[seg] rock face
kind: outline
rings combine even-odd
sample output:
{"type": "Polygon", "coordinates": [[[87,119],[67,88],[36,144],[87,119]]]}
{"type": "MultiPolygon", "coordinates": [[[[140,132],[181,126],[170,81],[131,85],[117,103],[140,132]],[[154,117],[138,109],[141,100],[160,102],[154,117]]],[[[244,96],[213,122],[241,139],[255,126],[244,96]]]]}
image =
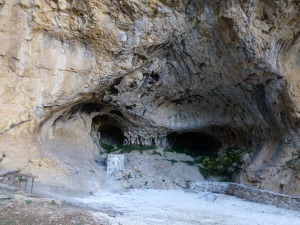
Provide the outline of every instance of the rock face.
{"type": "Polygon", "coordinates": [[[0,157],[0,167],[4,169],[19,169],[36,174],[44,184],[76,189],[92,189],[100,187],[99,172],[94,161],[99,153],[99,141],[101,136],[110,136],[105,131],[107,127],[117,133],[122,133],[121,141],[127,144],[136,144],[166,146],[170,144],[169,135],[193,132],[210,138],[214,144],[207,145],[199,137],[200,147],[224,149],[229,146],[237,146],[248,151],[243,170],[235,180],[254,185],[258,187],[294,195],[300,195],[300,152],[299,148],[300,110],[299,84],[300,64],[300,4],[299,0],[279,1],[238,0],[226,1],[182,0],[178,1],[168,0],[92,0],[88,1],[70,0],[0,0],[0,106],[0,157]]]}
{"type": "Polygon", "coordinates": [[[183,154],[176,154],[176,160],[169,160],[168,154],[157,154],[157,151],[145,151],[142,153],[135,151],[130,152],[132,153],[125,154],[125,168],[121,171],[116,172],[110,176],[108,180],[106,180],[108,186],[130,188],[141,189],[178,189],[187,188],[187,183],[191,181],[200,181],[204,180],[203,176],[200,173],[198,167],[187,164],[185,160],[187,156],[183,154]]]}

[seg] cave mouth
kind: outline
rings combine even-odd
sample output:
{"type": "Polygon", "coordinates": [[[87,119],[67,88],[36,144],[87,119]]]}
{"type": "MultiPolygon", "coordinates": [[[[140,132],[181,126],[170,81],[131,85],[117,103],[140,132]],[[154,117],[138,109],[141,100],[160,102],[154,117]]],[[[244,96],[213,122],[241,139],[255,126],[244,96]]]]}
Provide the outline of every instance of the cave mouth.
{"type": "Polygon", "coordinates": [[[119,128],[113,125],[102,125],[104,126],[100,126],[98,130],[100,134],[100,143],[103,143],[109,145],[123,145],[124,143],[124,139],[125,139],[123,131],[119,128]]]}
{"type": "Polygon", "coordinates": [[[176,151],[185,153],[194,157],[196,157],[206,155],[217,154],[220,149],[222,146],[222,142],[218,139],[212,135],[206,133],[200,132],[186,132],[184,133],[172,133],[167,136],[167,140],[169,145],[172,149],[176,151]]]}

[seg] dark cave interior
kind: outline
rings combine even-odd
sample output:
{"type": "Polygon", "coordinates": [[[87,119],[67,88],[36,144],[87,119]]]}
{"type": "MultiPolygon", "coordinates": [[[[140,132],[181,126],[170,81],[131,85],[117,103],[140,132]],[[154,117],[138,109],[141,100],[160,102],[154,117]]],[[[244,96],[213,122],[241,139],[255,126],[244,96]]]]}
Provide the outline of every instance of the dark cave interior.
{"type": "Polygon", "coordinates": [[[192,156],[197,156],[210,154],[217,153],[221,147],[222,145],[221,141],[209,134],[201,132],[186,132],[184,133],[172,133],[167,136],[167,141],[171,148],[177,150],[177,151],[181,151],[192,156]]]}

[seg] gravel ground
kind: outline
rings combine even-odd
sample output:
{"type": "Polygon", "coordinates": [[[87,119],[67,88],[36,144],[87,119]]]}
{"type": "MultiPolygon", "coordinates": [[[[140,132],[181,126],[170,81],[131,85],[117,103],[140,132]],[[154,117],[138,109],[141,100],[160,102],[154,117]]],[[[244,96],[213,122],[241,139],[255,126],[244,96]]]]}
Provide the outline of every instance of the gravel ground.
{"type": "Polygon", "coordinates": [[[56,198],[37,198],[21,192],[11,191],[0,189],[0,225],[90,225],[167,225],[165,224],[183,225],[191,224],[216,225],[300,225],[300,213],[295,211],[277,208],[272,206],[249,202],[231,196],[208,193],[201,193],[189,192],[181,190],[169,190],[139,189],[123,191],[119,190],[114,192],[102,191],[93,195],[77,197],[66,196],[57,194],[56,198]]]}
{"type": "Polygon", "coordinates": [[[146,225],[169,224],[185,225],[190,224],[201,224],[210,225],[210,224],[221,225],[300,225],[300,213],[295,211],[283,209],[267,205],[245,201],[235,197],[224,195],[208,193],[197,193],[185,192],[181,190],[161,190],[146,189],[142,190],[132,190],[128,192],[114,193],[101,193],[85,198],[76,198],[71,200],[82,204],[97,210],[91,215],[101,220],[107,224],[118,225],[146,225]],[[110,216],[102,212],[96,211],[104,207],[117,210],[118,214],[110,216]]]}

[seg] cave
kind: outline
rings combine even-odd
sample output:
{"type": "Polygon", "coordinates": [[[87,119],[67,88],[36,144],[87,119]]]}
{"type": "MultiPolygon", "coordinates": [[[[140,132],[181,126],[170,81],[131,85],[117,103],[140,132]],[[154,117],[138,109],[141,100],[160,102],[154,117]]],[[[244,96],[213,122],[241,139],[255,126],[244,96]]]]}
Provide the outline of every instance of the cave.
{"type": "Polygon", "coordinates": [[[167,140],[170,147],[176,151],[179,151],[195,157],[199,156],[212,154],[216,154],[222,146],[222,142],[218,139],[212,135],[202,132],[187,132],[183,133],[172,133],[167,136],[167,140]]]}
{"type": "Polygon", "coordinates": [[[99,127],[100,137],[100,143],[102,143],[110,145],[122,145],[124,142],[124,135],[123,131],[119,128],[113,125],[104,125],[99,127]]]}

